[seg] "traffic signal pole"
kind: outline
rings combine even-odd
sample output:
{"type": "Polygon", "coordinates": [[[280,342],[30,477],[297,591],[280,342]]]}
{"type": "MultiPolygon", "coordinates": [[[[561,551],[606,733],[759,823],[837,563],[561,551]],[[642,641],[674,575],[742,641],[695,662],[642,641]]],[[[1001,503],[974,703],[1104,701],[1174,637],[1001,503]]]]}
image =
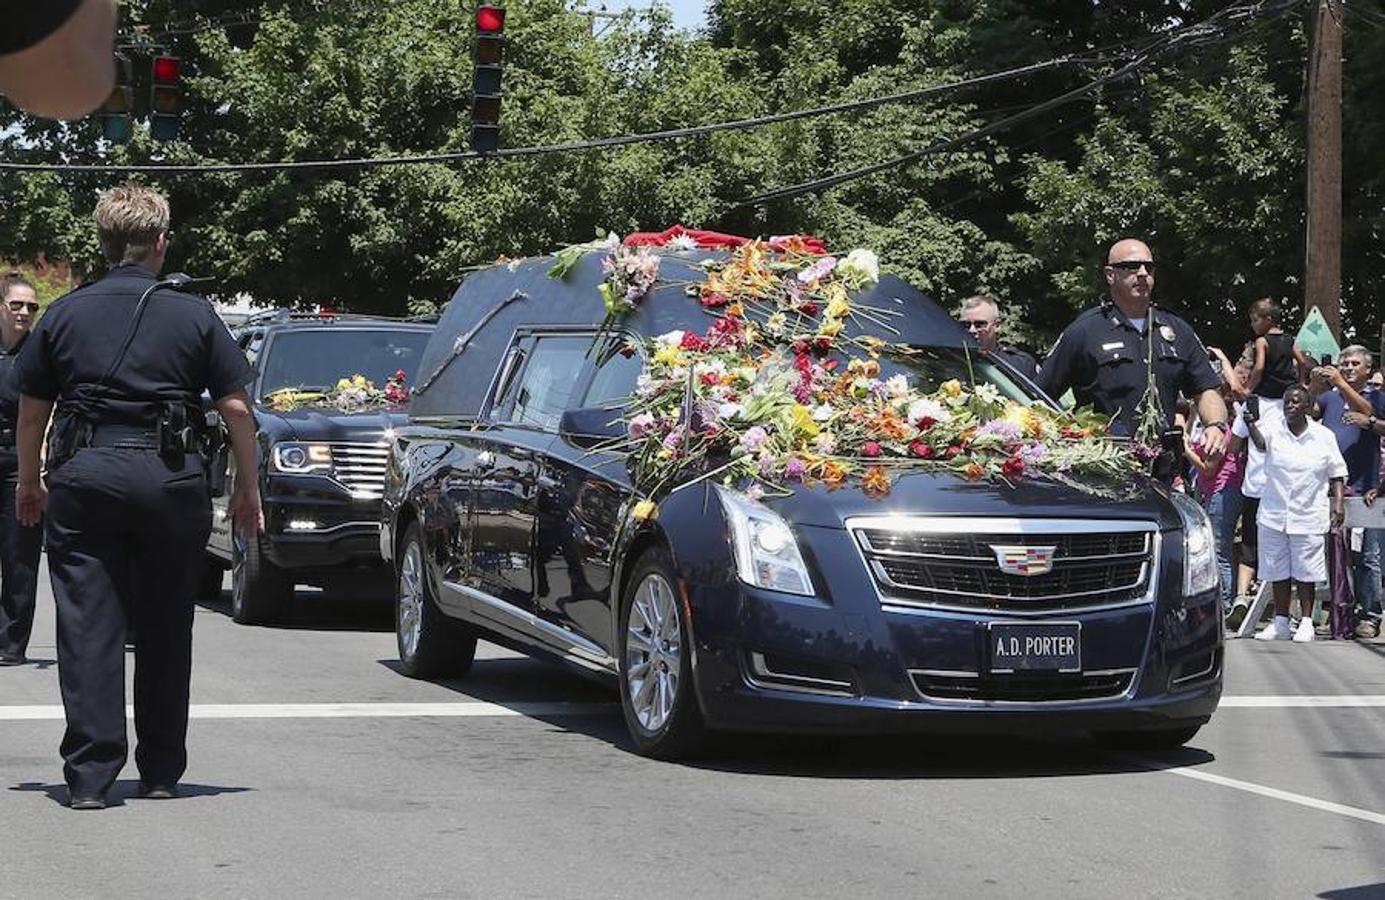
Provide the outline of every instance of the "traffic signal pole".
{"type": "Polygon", "coordinates": [[[1342,91],[1342,0],[1318,0],[1308,67],[1307,214],[1305,290],[1305,313],[1316,305],[1336,338],[1341,341],[1341,251],[1342,217],[1341,175],[1342,159],[1341,130],[1342,91]]]}

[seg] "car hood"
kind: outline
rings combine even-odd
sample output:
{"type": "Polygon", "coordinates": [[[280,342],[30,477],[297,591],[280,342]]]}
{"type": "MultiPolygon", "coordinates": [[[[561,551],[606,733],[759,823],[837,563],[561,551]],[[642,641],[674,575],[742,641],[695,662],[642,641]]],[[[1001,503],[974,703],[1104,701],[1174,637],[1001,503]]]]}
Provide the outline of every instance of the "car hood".
{"type": "Polygon", "coordinates": [[[889,495],[873,498],[854,486],[831,491],[821,485],[797,488],[791,496],[769,499],[765,502],[792,523],[842,529],[847,518],[863,516],[902,516],[1117,519],[1159,522],[1160,530],[1176,528],[1181,524],[1162,484],[1141,476],[1126,484],[1106,486],[1113,496],[1104,496],[1051,480],[1025,479],[1011,486],[992,481],[970,481],[949,473],[911,472],[897,475],[889,495]]]}
{"type": "Polygon", "coordinates": [[[275,437],[280,440],[322,441],[331,442],[380,442],[387,429],[397,428],[407,422],[407,416],[399,410],[377,410],[349,413],[329,408],[302,408],[287,412],[276,411],[266,407],[257,407],[257,415],[264,430],[276,432],[275,437]]]}

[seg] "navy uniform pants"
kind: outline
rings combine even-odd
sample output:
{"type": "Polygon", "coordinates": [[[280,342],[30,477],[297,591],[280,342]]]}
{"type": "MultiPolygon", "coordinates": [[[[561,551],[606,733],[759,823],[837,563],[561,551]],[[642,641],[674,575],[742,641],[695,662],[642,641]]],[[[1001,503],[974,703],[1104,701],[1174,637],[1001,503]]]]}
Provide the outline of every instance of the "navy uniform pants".
{"type": "Polygon", "coordinates": [[[13,448],[0,448],[0,653],[17,657],[25,657],[31,633],[36,603],[37,576],[42,545],[42,526],[25,527],[19,524],[16,515],[17,456],[13,448]]]}
{"type": "Polygon", "coordinates": [[[198,457],[183,454],[171,460],[149,450],[90,448],[79,451],[50,475],[47,529],[48,560],[57,610],[59,676],[67,723],[61,746],[66,781],[75,795],[105,794],[127,760],[124,683],[124,644],[128,614],[138,636],[134,653],[135,760],[143,782],[168,786],[179,781],[185,769],[194,598],[211,522],[209,491],[198,457]]]}

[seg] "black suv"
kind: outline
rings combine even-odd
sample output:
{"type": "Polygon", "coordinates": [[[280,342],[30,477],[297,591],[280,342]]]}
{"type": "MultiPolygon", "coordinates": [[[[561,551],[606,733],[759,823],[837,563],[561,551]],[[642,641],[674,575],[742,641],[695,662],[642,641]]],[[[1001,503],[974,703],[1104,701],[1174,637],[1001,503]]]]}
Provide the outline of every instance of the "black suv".
{"type": "Polygon", "coordinates": [[[292,601],[296,582],[336,591],[388,590],[388,573],[379,552],[379,507],[390,431],[404,421],[402,406],[347,411],[301,397],[292,409],[274,408],[276,391],[327,392],[342,379],[360,375],[379,387],[401,370],[411,384],[435,323],[349,315],[299,314],[275,311],[258,315],[232,332],[256,368],[255,381],[248,387],[254,406],[265,530],[257,541],[247,543],[230,525],[227,503],[237,472],[225,448],[215,464],[228,468],[226,494],[213,500],[213,524],[209,542],[209,584],[220,585],[220,572],[232,568],[232,617],[239,623],[269,622],[280,617],[292,601]]]}
{"type": "MultiPolygon", "coordinates": [[[[602,303],[622,294],[607,279],[621,268],[590,252],[579,260],[539,259],[477,271],[458,289],[425,353],[407,425],[396,429],[385,480],[381,547],[396,563],[397,644],[404,672],[418,677],[465,672],[479,635],[616,683],[634,745],[644,754],[669,758],[692,750],[705,730],[864,731],[900,729],[1100,732],[1122,742],[1165,748],[1189,740],[1216,708],[1222,685],[1222,632],[1212,531],[1197,504],[1128,467],[1105,495],[1078,476],[986,478],[943,467],[904,469],[885,496],[865,485],[786,480],[787,490],[762,494],[738,475],[665,484],[643,501],[635,464],[684,452],[683,422],[707,435],[712,415],[749,417],[674,399],[665,414],[678,426],[657,450],[635,432],[652,426],[621,414],[628,397],[646,395],[685,349],[725,339],[730,307],[711,281],[725,254],[665,253],[657,284],[634,312],[613,322],[602,303]]],[[[744,410],[781,386],[832,367],[868,384],[858,396],[891,397],[895,386],[1003,398],[1022,421],[1068,421],[1054,403],[1001,361],[984,355],[935,302],[888,275],[850,298],[861,310],[893,311],[894,340],[911,352],[849,361],[794,349],[800,368],[766,378],[730,368],[667,378],[677,397],[693,396],[695,384],[741,385],[744,410]]],[[[752,290],[810,283],[827,269],[818,262],[800,272],[739,282],[752,290]]],[[[989,437],[971,428],[976,444],[1021,426],[997,420],[989,437]]],[[[1123,445],[1095,438],[1083,450],[1124,453],[1123,445]]],[[[789,420],[797,430],[816,426],[806,416],[789,420]]]]}

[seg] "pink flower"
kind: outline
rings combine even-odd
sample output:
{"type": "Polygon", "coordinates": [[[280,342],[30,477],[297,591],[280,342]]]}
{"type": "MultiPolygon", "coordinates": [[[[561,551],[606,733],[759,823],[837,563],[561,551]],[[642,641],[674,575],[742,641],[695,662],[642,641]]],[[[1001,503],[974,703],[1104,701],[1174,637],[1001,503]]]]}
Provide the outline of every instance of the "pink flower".
{"type": "Polygon", "coordinates": [[[877,442],[873,441],[866,441],[861,448],[862,455],[868,457],[872,458],[880,456],[882,451],[881,445],[877,442]]]}

